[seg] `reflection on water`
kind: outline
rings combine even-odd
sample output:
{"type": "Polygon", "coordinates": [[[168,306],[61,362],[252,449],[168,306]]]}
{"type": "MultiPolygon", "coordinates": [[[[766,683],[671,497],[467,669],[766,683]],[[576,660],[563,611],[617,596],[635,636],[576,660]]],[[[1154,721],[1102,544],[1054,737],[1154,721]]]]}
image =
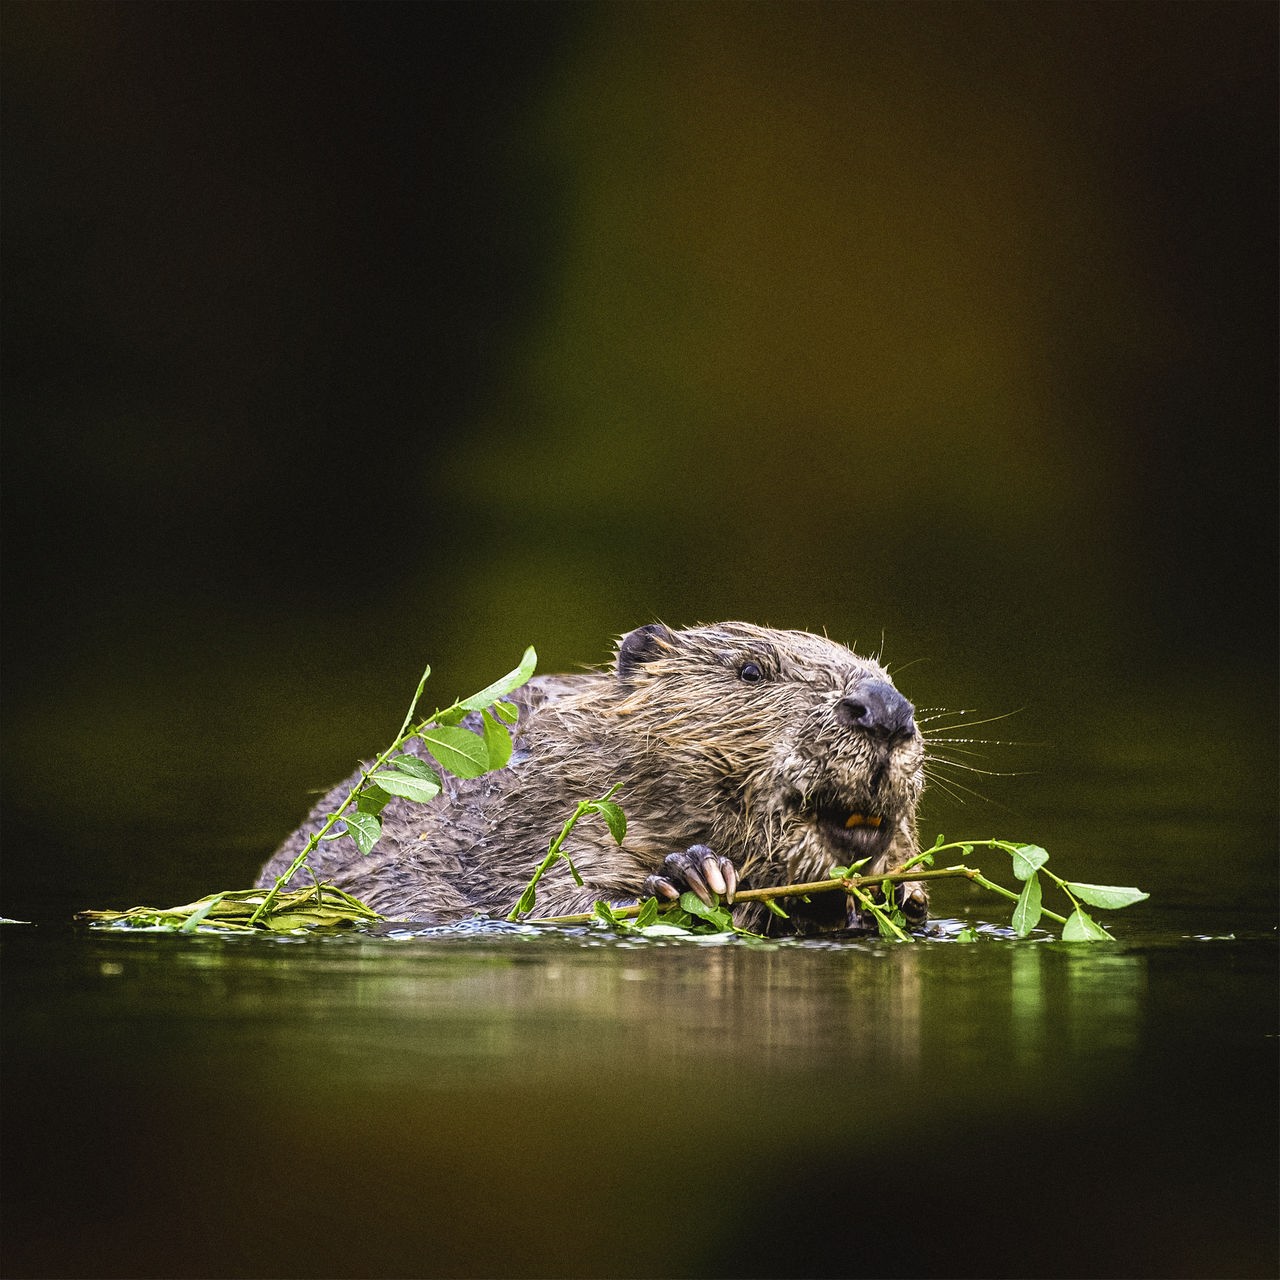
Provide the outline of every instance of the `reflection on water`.
{"type": "Polygon", "coordinates": [[[1145,981],[1146,960],[1142,956],[1099,953],[1097,948],[1028,946],[1010,948],[1011,1039],[1019,1066],[1044,1070],[1067,1049],[1079,1052],[1086,1046],[1096,1058],[1118,1057],[1121,1062],[1136,1043],[1141,1010],[1140,997],[1145,981]]]}
{"type": "Polygon", "coordinates": [[[528,929],[494,934],[286,939],[173,938],[102,932],[79,940],[94,976],[111,984],[112,1020],[202,1017],[237,1032],[253,1025],[258,1065],[277,1051],[360,1061],[363,1079],[392,1086],[419,1079],[464,1088],[480,1071],[491,1084],[519,1083],[534,1069],[543,1081],[579,1079],[586,1061],[598,1062],[614,1081],[732,1062],[750,1076],[840,1073],[864,1081],[923,1086],[932,1067],[945,1060],[951,1089],[984,1087],[996,1071],[1027,1079],[1067,1059],[1099,1069],[1126,1058],[1138,1040],[1147,961],[1144,955],[1046,942],[968,946],[935,942],[899,947],[872,941],[752,943],[690,940],[634,941],[594,933],[528,929]],[[998,1040],[1008,1050],[994,1061],[990,1046],[998,1040]]]}

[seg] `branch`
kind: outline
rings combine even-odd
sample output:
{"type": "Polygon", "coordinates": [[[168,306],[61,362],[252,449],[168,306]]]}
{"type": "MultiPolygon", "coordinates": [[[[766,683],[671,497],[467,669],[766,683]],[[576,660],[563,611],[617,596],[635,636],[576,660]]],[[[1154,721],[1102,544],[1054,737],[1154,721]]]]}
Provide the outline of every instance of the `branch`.
{"type": "MultiPolygon", "coordinates": [[[[932,879],[964,878],[1016,901],[1017,895],[987,880],[978,869],[960,865],[941,869],[903,871],[873,875],[865,875],[753,889],[741,889],[734,895],[734,904],[746,901],[762,901],[784,897],[807,896],[839,890],[847,892],[855,888],[876,887],[886,882],[891,883],[932,879]]],[[[598,918],[593,912],[537,918],[526,921],[533,924],[577,924],[588,923],[598,918]]],[[[614,908],[614,915],[619,918],[631,918],[639,914],[643,904],[614,908]]],[[[1046,915],[1063,923],[1064,918],[1045,911],[1046,915]]]]}

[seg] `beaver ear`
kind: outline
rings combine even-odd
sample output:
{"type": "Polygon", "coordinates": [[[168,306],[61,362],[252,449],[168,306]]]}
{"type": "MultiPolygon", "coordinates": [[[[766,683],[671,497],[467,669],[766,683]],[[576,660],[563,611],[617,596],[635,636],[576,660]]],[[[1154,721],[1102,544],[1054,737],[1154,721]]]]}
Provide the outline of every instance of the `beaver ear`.
{"type": "Polygon", "coordinates": [[[655,623],[634,630],[623,637],[619,643],[617,659],[617,673],[620,679],[626,679],[637,666],[660,657],[669,652],[674,645],[675,637],[665,625],[655,623]]]}

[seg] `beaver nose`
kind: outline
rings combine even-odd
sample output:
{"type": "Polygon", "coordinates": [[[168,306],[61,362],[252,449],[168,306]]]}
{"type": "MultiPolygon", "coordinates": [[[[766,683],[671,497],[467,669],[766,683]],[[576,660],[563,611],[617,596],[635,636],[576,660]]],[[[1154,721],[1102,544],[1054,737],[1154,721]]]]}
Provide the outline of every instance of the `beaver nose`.
{"type": "Polygon", "coordinates": [[[852,693],[837,704],[836,713],[838,720],[847,727],[860,729],[879,739],[888,740],[910,737],[914,732],[914,707],[891,685],[881,680],[868,680],[856,686],[852,693]]]}

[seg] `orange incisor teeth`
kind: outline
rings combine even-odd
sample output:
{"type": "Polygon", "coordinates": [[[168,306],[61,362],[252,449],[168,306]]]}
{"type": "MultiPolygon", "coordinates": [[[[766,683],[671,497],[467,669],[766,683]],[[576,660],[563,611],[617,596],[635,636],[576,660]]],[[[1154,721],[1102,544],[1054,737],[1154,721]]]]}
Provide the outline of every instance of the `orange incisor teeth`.
{"type": "Polygon", "coordinates": [[[878,815],[867,815],[860,813],[852,813],[844,824],[846,829],[850,829],[864,825],[869,825],[875,828],[881,827],[882,817],[878,815]]]}

